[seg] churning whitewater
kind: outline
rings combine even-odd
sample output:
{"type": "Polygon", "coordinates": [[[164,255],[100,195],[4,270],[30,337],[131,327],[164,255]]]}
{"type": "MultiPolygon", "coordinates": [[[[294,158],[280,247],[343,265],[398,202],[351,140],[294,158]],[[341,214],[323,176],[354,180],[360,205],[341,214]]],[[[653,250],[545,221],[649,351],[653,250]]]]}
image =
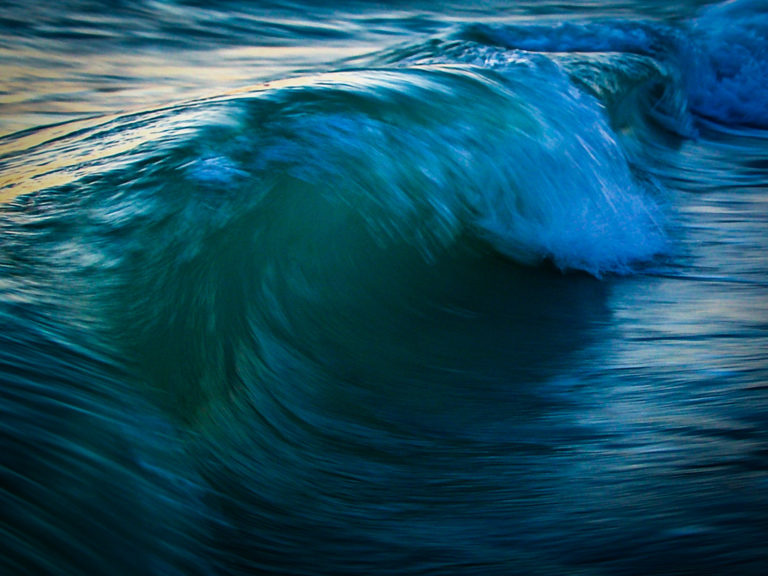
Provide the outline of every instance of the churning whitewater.
{"type": "Polygon", "coordinates": [[[227,1],[216,7],[186,0],[111,2],[11,2],[2,19],[0,123],[0,572],[11,574],[419,574],[763,574],[768,555],[768,5],[756,0],[651,2],[416,4],[273,2],[227,1]]]}

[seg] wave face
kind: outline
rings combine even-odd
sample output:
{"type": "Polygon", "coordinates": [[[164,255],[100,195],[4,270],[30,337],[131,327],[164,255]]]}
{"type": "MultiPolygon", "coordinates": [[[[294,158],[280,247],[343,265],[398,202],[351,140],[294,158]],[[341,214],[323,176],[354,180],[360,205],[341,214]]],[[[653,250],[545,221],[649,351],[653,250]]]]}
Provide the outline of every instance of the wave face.
{"type": "Polygon", "coordinates": [[[561,2],[399,4],[389,12],[365,1],[339,4],[228,1],[215,8],[197,2],[69,3],[65,12],[41,2],[10,4],[0,23],[9,45],[0,121],[0,356],[0,572],[15,574],[639,574],[763,572],[766,529],[766,386],[768,158],[766,154],[766,10],[757,2],[588,2],[564,6],[561,2]]]}

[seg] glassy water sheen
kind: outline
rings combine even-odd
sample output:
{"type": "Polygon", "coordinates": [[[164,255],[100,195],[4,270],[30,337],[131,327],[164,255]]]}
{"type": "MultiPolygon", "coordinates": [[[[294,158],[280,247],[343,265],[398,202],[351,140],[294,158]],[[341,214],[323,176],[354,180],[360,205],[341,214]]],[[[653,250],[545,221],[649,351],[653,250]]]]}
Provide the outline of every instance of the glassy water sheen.
{"type": "Polygon", "coordinates": [[[4,574],[564,575],[765,574],[768,569],[768,6],[763,0],[567,2],[322,2],[8,0],[0,18],[0,572],[4,574]]]}

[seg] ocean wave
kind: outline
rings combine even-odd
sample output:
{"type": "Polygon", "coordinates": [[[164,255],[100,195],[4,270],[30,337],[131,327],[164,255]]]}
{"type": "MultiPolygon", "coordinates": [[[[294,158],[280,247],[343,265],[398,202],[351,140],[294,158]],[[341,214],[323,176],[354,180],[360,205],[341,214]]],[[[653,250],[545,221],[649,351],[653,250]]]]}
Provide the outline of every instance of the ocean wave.
{"type": "MultiPolygon", "coordinates": [[[[70,316],[66,303],[43,305],[32,286],[14,287],[5,282],[10,272],[19,270],[23,263],[10,261],[0,255],[0,321],[4,327],[0,339],[0,442],[4,448],[0,464],[0,502],[2,506],[0,567],[12,574],[54,573],[87,574],[98,572],[120,574],[155,573],[210,574],[210,560],[199,552],[210,517],[202,504],[203,481],[184,452],[182,437],[163,414],[147,400],[116,361],[98,353],[98,336],[87,331],[94,316],[101,316],[101,311],[91,307],[89,317],[70,316]]],[[[51,274],[55,268],[48,263],[45,268],[51,274]]]]}
{"type": "Polygon", "coordinates": [[[714,5],[708,8],[690,24],[690,42],[683,47],[681,65],[684,69],[686,84],[693,110],[706,117],[721,123],[768,128],[768,25],[768,7],[760,0],[736,0],[714,5]]]}
{"type": "MultiPolygon", "coordinates": [[[[483,25],[456,6],[451,16],[402,11],[400,27],[374,10],[354,24],[415,33],[408,43],[308,71],[204,98],[53,125],[0,138],[0,568],[11,573],[220,574],[558,574],[576,571],[663,572],[668,558],[683,570],[761,568],[760,490],[729,494],[728,485],[759,486],[764,325],[758,313],[764,298],[764,154],[762,7],[745,1],[708,8],[695,20],[663,23],[632,20],[505,21],[486,11],[483,25]]],[[[296,20],[249,29],[254,13],[210,34],[198,2],[146,3],[134,19],[161,46],[246,44],[263,31],[272,43],[299,45],[306,39],[365,40],[346,19],[308,24],[304,6],[275,2],[296,20]],[[169,20],[146,22],[160,8],[169,20]]],[[[82,31],[50,11],[59,40],[90,41],[104,20],[100,11],[82,31]]],[[[125,34],[145,48],[140,32],[125,34]]]]}
{"type": "MultiPolygon", "coordinates": [[[[83,171],[89,181],[114,181],[122,201],[133,202],[137,193],[159,203],[148,191],[167,196],[177,190],[209,190],[217,197],[245,196],[253,212],[273,202],[297,202],[295,227],[313,230],[312,211],[302,215],[300,206],[327,205],[327,223],[351,219],[360,222],[377,244],[405,240],[428,259],[452,244],[461,232],[470,228],[515,260],[531,264],[548,258],[564,269],[581,269],[596,274],[629,270],[633,262],[649,259],[664,249],[661,216],[650,191],[636,182],[598,101],[576,89],[556,66],[543,59],[519,57],[493,69],[460,63],[422,63],[409,69],[348,72],[314,77],[282,89],[263,89],[246,96],[195,106],[190,112],[170,110],[157,119],[132,118],[126,127],[99,127],[87,138],[90,142],[103,133],[116,142],[112,146],[125,147],[122,130],[139,136],[129,151],[110,153],[108,147],[99,156],[131,167],[99,176],[100,162],[93,166],[75,156],[75,165],[58,166],[57,172],[83,171]],[[161,156],[149,153],[140,138],[150,138],[162,132],[161,156]],[[152,122],[161,122],[163,131],[152,130],[152,122]],[[207,116],[220,118],[207,126],[207,116]]],[[[195,245],[187,238],[185,253],[195,245]]]]}
{"type": "Polygon", "coordinates": [[[460,39],[505,49],[547,54],[556,59],[568,54],[618,53],[652,58],[683,85],[687,108],[696,114],[726,125],[765,127],[768,122],[765,87],[768,68],[768,13],[763,2],[752,0],[736,0],[709,6],[693,19],[675,24],[653,21],[612,19],[552,21],[547,23],[525,22],[510,24],[476,24],[464,26],[456,36],[460,39]]]}
{"type": "Polygon", "coordinates": [[[667,43],[668,27],[651,22],[624,20],[568,21],[554,21],[543,24],[532,22],[517,24],[504,24],[500,25],[476,24],[465,27],[460,34],[461,38],[491,45],[534,52],[618,52],[644,54],[659,52],[667,43]]]}
{"type": "MultiPolygon", "coordinates": [[[[438,437],[446,428],[443,403],[460,405],[468,442],[480,442],[491,415],[467,393],[467,377],[498,397],[498,420],[536,404],[523,383],[543,378],[586,340],[583,324],[604,315],[602,284],[585,275],[565,276],[547,267],[521,267],[545,259],[598,274],[624,270],[638,258],[652,256],[663,236],[653,220],[654,203],[634,181],[595,100],[580,93],[556,68],[528,62],[518,70],[492,71],[465,65],[328,74],[190,105],[114,119],[49,141],[34,151],[43,162],[58,152],[55,169],[76,175],[69,183],[23,194],[1,208],[0,311],[8,329],[1,337],[3,444],[15,481],[4,485],[5,513],[24,536],[4,543],[3,558],[13,570],[46,571],[51,564],[76,574],[95,570],[151,573],[280,572],[359,573],[381,565],[366,552],[379,550],[403,515],[378,504],[407,479],[407,466],[392,459],[432,457],[413,437],[438,437]],[[345,566],[335,559],[339,549],[329,532],[343,538],[345,566]],[[81,156],[94,142],[104,146],[96,160],[81,156]],[[76,539],[66,532],[81,512],[76,539]],[[488,361],[496,366],[494,375],[483,374],[488,361]],[[579,130],[588,121],[594,136],[579,130]],[[152,529],[133,533],[145,521],[152,529]]],[[[470,557],[438,515],[434,519],[452,552],[470,557]]],[[[403,541],[428,541],[433,536],[412,525],[403,541]]],[[[415,567],[406,545],[396,567],[415,567]]]]}

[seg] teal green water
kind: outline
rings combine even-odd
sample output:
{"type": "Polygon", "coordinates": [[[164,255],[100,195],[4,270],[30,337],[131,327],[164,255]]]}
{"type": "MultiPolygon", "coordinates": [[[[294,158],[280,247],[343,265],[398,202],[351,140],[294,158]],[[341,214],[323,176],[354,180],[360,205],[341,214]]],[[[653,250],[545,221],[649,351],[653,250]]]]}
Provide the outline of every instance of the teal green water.
{"type": "Polygon", "coordinates": [[[0,20],[0,405],[0,571],[12,574],[763,574],[768,556],[768,257],[768,13],[761,2],[476,3],[472,5],[251,3],[240,0],[210,6],[196,2],[8,3],[0,20]]]}

